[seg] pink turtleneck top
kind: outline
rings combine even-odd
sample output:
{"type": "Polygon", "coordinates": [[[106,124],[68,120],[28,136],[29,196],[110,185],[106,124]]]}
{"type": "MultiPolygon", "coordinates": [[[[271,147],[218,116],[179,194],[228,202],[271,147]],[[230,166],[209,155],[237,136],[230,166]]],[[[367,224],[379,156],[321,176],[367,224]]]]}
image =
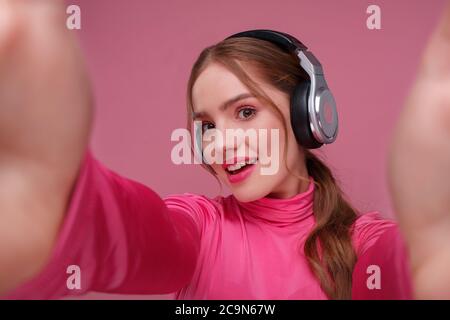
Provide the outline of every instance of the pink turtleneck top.
{"type": "MultiPolygon", "coordinates": [[[[252,202],[242,203],[232,196],[211,198],[188,193],[168,196],[163,199],[148,187],[119,175],[104,166],[87,151],[50,259],[39,274],[5,296],[11,299],[51,299],[80,294],[90,291],[131,294],[153,294],[176,293],[176,299],[323,299],[327,298],[309,267],[302,246],[315,223],[313,211],[314,187],[312,180],[307,191],[288,199],[263,198],[252,202]],[[78,266],[81,288],[73,288],[67,285],[72,270],[70,266],[78,266]]],[[[353,274],[353,299],[411,299],[411,289],[406,248],[395,223],[381,218],[377,212],[370,212],[359,216],[354,225],[352,240],[358,259],[353,274]]]]}

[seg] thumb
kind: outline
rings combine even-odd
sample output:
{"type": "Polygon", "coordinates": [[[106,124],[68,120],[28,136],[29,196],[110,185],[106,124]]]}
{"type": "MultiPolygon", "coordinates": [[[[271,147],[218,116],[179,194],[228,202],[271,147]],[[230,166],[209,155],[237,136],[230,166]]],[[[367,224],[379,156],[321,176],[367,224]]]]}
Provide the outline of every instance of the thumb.
{"type": "Polygon", "coordinates": [[[11,42],[18,30],[19,23],[14,17],[11,2],[4,0],[0,0],[0,61],[10,46],[11,42]]]}
{"type": "Polygon", "coordinates": [[[450,4],[450,0],[448,0],[444,8],[441,18],[428,43],[422,58],[422,64],[420,72],[421,76],[424,76],[430,79],[441,80],[444,78],[450,78],[450,4]]]}

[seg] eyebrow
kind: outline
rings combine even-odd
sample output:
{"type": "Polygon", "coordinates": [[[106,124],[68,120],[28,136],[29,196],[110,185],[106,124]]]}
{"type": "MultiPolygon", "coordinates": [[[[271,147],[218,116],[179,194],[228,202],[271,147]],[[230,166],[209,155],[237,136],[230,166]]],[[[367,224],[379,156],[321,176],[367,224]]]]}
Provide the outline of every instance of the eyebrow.
{"type": "MultiPolygon", "coordinates": [[[[226,101],[220,105],[219,110],[224,111],[230,106],[239,101],[250,97],[255,97],[250,93],[242,93],[226,101]]],[[[194,120],[201,117],[206,115],[208,113],[204,112],[192,112],[192,117],[194,120]]]]}

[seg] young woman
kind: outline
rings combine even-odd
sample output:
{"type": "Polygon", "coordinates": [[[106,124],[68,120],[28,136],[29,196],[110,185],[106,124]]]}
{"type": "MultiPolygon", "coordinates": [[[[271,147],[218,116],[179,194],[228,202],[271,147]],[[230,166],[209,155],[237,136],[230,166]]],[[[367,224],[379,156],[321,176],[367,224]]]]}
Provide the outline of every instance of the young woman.
{"type": "MultiPolygon", "coordinates": [[[[215,141],[214,149],[225,161],[231,157],[232,164],[211,163],[204,166],[233,192],[230,196],[211,198],[187,193],[160,198],[152,189],[115,173],[97,161],[88,147],[91,113],[89,89],[74,41],[56,26],[62,19],[61,3],[46,1],[38,3],[5,1],[1,13],[9,15],[7,35],[0,35],[1,68],[10,76],[11,85],[2,79],[0,97],[3,106],[15,105],[21,108],[2,108],[0,120],[1,172],[0,292],[9,298],[54,298],[90,291],[151,294],[175,292],[178,299],[295,299],[412,298],[407,252],[395,223],[381,218],[376,212],[361,214],[347,201],[331,171],[317,155],[297,143],[290,122],[290,98],[295,85],[307,79],[295,56],[266,41],[249,38],[231,38],[205,49],[194,64],[188,86],[188,121],[201,120],[204,135],[210,130],[245,129],[279,129],[279,168],[275,174],[263,175],[260,170],[267,159],[246,139],[233,143],[215,141]],[[67,269],[72,265],[81,270],[81,287],[74,290],[69,288],[67,269]],[[254,151],[254,158],[240,159],[233,156],[241,150],[254,151]],[[44,36],[54,41],[50,49],[44,49],[38,39],[44,36]],[[24,97],[5,93],[24,90],[29,89],[24,97]],[[43,27],[32,29],[37,20],[46,21],[43,27]],[[33,48],[34,60],[28,56],[28,48],[33,48]]],[[[391,176],[398,206],[410,190],[400,187],[395,173],[391,176]]],[[[404,154],[393,152],[392,169],[404,154]]],[[[409,247],[415,263],[419,251],[415,245],[409,247]]],[[[396,138],[402,143],[402,133],[396,138]]]]}

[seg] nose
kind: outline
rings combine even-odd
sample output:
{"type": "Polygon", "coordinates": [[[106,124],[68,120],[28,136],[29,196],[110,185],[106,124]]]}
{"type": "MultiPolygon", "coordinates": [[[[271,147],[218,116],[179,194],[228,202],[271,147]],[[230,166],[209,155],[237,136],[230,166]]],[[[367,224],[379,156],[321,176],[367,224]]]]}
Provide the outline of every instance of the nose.
{"type": "Polygon", "coordinates": [[[220,163],[225,163],[226,159],[232,158],[236,156],[240,152],[245,152],[245,145],[244,141],[246,136],[240,132],[243,131],[236,128],[226,127],[216,127],[217,133],[214,140],[214,148],[217,156],[216,160],[220,163]]]}

